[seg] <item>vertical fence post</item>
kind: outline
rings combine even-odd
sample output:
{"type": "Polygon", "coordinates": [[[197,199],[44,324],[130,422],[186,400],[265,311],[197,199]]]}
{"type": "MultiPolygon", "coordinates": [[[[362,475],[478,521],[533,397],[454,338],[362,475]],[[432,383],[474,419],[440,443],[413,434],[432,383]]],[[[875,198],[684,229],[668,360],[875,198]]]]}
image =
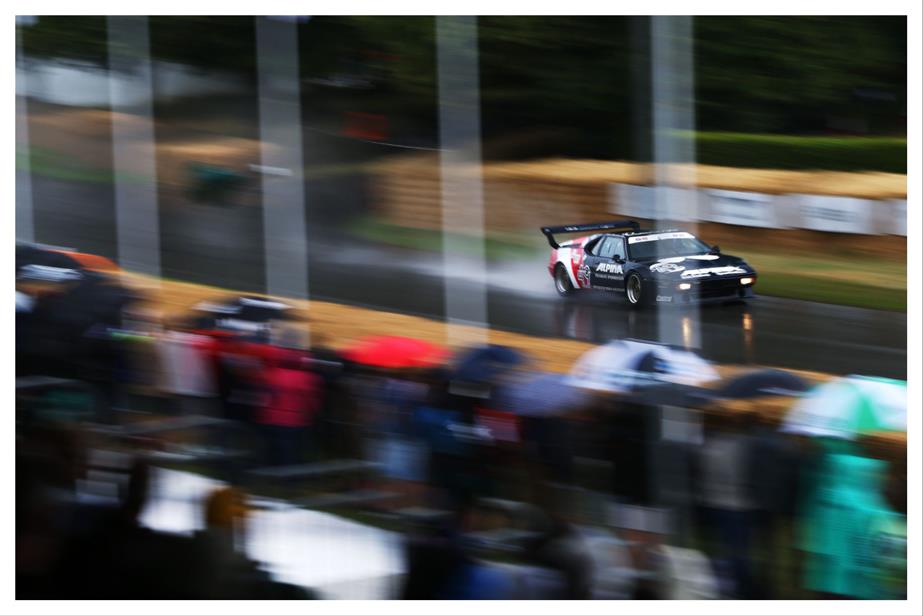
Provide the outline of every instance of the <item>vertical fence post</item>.
{"type": "MultiPolygon", "coordinates": [[[[651,68],[654,172],[655,178],[655,218],[661,227],[671,227],[677,224],[694,225],[698,218],[697,197],[695,185],[695,109],[692,17],[686,16],[653,16],[651,20],[651,68]]],[[[701,437],[701,418],[697,412],[674,406],[661,406],[658,410],[658,436],[650,444],[653,463],[651,480],[658,503],[669,511],[673,541],[680,545],[688,543],[692,511],[689,477],[689,456],[696,454],[695,446],[701,437]]],[[[693,304],[680,311],[667,304],[658,305],[658,337],[661,342],[690,349],[698,349],[701,344],[699,308],[693,304]]]]}
{"type": "Polygon", "coordinates": [[[308,265],[308,241],[305,208],[297,21],[283,18],[256,17],[256,45],[258,76],[260,144],[262,168],[279,170],[279,173],[262,174],[262,201],[266,290],[268,294],[307,300],[309,296],[308,265]]]}
{"type": "Polygon", "coordinates": [[[150,51],[148,18],[144,16],[108,16],[109,87],[112,131],[113,170],[118,260],[124,269],[159,277],[161,272],[156,156],[156,142],[154,133],[152,71],[150,51]]]}
{"type": "Polygon", "coordinates": [[[35,242],[31,168],[28,117],[28,75],[29,71],[22,48],[22,28],[17,19],[16,34],[16,194],[15,221],[16,239],[27,242],[35,242]]]}
{"type": "Polygon", "coordinates": [[[449,346],[487,342],[487,289],[484,239],[484,207],[481,162],[480,110],[477,17],[438,16],[436,21],[438,91],[439,116],[445,310],[449,346]],[[475,329],[458,326],[477,326],[475,329]]]}

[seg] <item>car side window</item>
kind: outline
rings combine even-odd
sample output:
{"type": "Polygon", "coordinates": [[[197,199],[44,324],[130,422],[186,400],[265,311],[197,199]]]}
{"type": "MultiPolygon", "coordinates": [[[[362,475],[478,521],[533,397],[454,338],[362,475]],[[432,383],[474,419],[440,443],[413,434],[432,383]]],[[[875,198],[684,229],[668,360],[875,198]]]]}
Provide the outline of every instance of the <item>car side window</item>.
{"type": "Polygon", "coordinates": [[[624,241],[620,238],[609,238],[613,240],[613,257],[617,257],[623,260],[627,259],[625,250],[624,241]]]}
{"type": "Polygon", "coordinates": [[[587,254],[598,255],[598,251],[600,246],[601,246],[602,242],[599,238],[589,241],[584,249],[587,254]]]}
{"type": "Polygon", "coordinates": [[[612,258],[616,253],[617,247],[620,242],[619,238],[607,237],[601,244],[599,249],[597,255],[604,258],[612,258]]]}

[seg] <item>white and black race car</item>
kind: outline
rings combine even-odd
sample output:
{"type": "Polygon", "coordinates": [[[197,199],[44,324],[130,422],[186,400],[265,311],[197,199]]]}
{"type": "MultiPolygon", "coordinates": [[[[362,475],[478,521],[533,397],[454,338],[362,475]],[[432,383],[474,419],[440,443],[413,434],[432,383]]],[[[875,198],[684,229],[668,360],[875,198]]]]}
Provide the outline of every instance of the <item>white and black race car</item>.
{"type": "Polygon", "coordinates": [[[721,253],[718,246],[709,246],[688,232],[680,230],[641,231],[638,222],[626,220],[601,223],[540,228],[552,248],[548,269],[559,295],[569,295],[578,289],[595,289],[622,292],[630,306],[642,306],[657,303],[679,304],[715,300],[736,300],[753,297],[753,288],[757,279],[756,271],[741,258],[721,253]],[[581,237],[559,244],[553,235],[590,231],[607,231],[581,237]]]}

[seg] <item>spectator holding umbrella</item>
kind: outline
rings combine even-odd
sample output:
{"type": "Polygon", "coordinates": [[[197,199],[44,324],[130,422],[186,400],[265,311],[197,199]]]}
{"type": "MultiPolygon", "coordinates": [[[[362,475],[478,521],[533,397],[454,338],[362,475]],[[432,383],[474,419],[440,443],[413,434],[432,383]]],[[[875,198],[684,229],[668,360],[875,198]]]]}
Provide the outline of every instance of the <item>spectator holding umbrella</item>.
{"type": "Polygon", "coordinates": [[[754,502],[749,463],[753,438],[749,434],[753,418],[748,409],[730,410],[710,417],[713,429],[707,430],[704,444],[700,449],[698,463],[699,471],[700,499],[706,528],[714,545],[712,553],[723,566],[732,583],[731,593],[738,598],[754,598],[756,591],[750,552],[753,541],[758,503],[754,502]]]}
{"type": "Polygon", "coordinates": [[[748,500],[752,503],[752,538],[756,554],[765,554],[762,559],[754,561],[753,574],[755,591],[764,596],[781,596],[780,589],[773,593],[773,557],[786,542],[782,539],[790,529],[801,481],[799,470],[805,466],[795,442],[777,430],[781,412],[791,406],[795,398],[802,395],[810,388],[810,384],[798,375],[777,369],[758,369],[731,376],[714,387],[704,388],[690,392],[689,404],[724,413],[743,414],[752,419],[748,432],[744,474],[742,480],[749,490],[748,500]]]}
{"type": "Polygon", "coordinates": [[[425,402],[429,391],[427,380],[428,371],[440,365],[446,354],[444,347],[423,340],[399,336],[370,336],[357,341],[343,352],[343,358],[360,366],[357,387],[362,399],[363,426],[368,429],[365,442],[367,455],[381,464],[388,489],[399,494],[405,505],[415,504],[422,494],[425,475],[425,451],[413,430],[412,419],[415,409],[425,402]]]}
{"type": "Polygon", "coordinates": [[[589,393],[570,384],[568,376],[549,373],[528,373],[499,388],[494,397],[493,405],[496,409],[510,411],[516,420],[516,425],[521,433],[526,456],[537,472],[528,474],[535,480],[543,480],[570,484],[573,480],[573,449],[571,419],[566,416],[580,410],[590,402],[589,393]]]}
{"type": "Polygon", "coordinates": [[[814,389],[789,412],[782,424],[783,432],[806,435],[816,439],[821,451],[815,481],[806,492],[801,510],[799,546],[805,553],[804,587],[821,597],[879,599],[897,598],[906,593],[906,580],[888,581],[894,569],[907,571],[905,567],[895,566],[895,556],[906,552],[903,516],[893,509],[885,496],[889,466],[886,461],[871,457],[865,438],[883,432],[905,433],[907,424],[906,382],[880,378],[853,376],[833,379],[814,389]]]}
{"type": "Polygon", "coordinates": [[[430,400],[415,411],[414,423],[427,448],[430,485],[438,490],[434,496],[438,506],[454,507],[472,494],[483,494],[486,490],[486,471],[483,467],[483,459],[478,456],[479,449],[492,440],[488,429],[473,423],[474,409],[479,400],[453,391],[449,379],[438,381],[431,390],[430,400]]]}

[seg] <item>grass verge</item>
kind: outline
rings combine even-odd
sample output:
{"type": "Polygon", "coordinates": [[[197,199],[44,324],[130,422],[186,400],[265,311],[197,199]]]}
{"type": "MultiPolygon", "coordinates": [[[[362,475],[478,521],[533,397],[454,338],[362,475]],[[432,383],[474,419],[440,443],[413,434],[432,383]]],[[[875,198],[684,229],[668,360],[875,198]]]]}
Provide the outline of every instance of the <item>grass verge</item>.
{"type": "MultiPolygon", "coordinates": [[[[381,244],[404,248],[434,252],[441,252],[443,237],[442,232],[428,229],[411,228],[387,223],[375,218],[366,218],[352,225],[348,230],[356,237],[381,244]]],[[[504,260],[534,258],[539,254],[543,246],[548,246],[536,227],[534,234],[521,233],[488,233],[485,238],[485,255],[488,260],[504,260]]],[[[478,244],[463,234],[452,234],[452,242],[461,252],[474,255],[478,244]]]]}
{"type": "Polygon", "coordinates": [[[726,252],[743,257],[758,271],[759,277],[756,289],[758,294],[834,304],[893,311],[906,311],[907,298],[906,269],[905,263],[879,259],[870,259],[860,256],[834,255],[808,255],[755,253],[739,247],[727,247],[726,252]]]}
{"type": "MultiPolygon", "coordinates": [[[[90,166],[82,161],[47,148],[33,147],[30,152],[29,168],[32,173],[57,180],[93,183],[113,183],[113,173],[111,169],[90,166]]],[[[16,160],[18,169],[26,168],[27,164],[24,152],[17,152],[16,160]]],[[[138,182],[144,180],[143,176],[128,173],[120,175],[119,177],[132,182],[138,182]]]]}

